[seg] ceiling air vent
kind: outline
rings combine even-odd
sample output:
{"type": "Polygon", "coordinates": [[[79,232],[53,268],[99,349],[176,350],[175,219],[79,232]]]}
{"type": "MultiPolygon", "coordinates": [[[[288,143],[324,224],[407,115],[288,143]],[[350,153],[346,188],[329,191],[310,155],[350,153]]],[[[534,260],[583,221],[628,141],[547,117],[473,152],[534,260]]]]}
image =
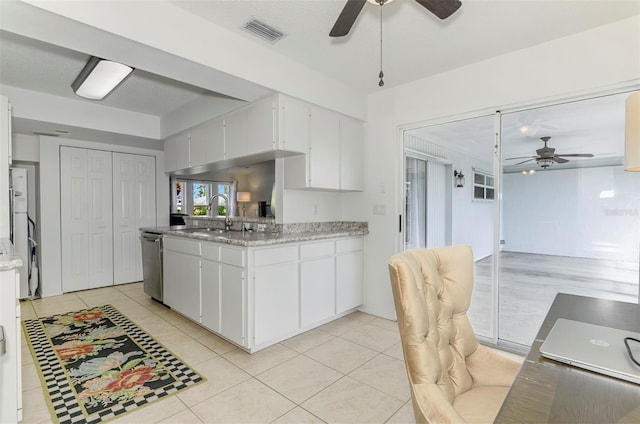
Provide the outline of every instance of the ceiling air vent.
{"type": "Polygon", "coordinates": [[[256,19],[253,19],[247,22],[243,28],[247,31],[271,43],[275,43],[285,36],[285,34],[278,30],[256,19]]]}

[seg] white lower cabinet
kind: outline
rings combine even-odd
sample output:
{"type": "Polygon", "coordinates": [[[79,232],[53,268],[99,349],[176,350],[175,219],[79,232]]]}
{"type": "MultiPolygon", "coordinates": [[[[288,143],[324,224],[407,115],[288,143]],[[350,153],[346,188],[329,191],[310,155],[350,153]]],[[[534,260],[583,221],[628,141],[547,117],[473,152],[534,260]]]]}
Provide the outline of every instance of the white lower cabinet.
{"type": "Polygon", "coordinates": [[[255,269],[254,288],[254,345],[259,346],[269,341],[288,336],[299,328],[298,266],[297,262],[269,265],[255,269]]]}
{"type": "Polygon", "coordinates": [[[168,237],[164,239],[163,254],[163,302],[167,305],[189,318],[199,323],[201,314],[200,307],[201,296],[200,279],[200,242],[181,238],[168,237]]]}
{"type": "Polygon", "coordinates": [[[363,304],[363,238],[340,239],[336,243],[336,313],[339,314],[359,306],[363,304]]]}
{"type": "Polygon", "coordinates": [[[247,248],[175,237],[165,237],[164,250],[164,301],[168,306],[249,351],[254,352],[338,317],[362,304],[363,241],[360,237],[247,248]]]}
{"type": "Polygon", "coordinates": [[[220,332],[221,292],[221,269],[219,262],[208,260],[203,257],[201,261],[201,321],[202,325],[215,332],[220,332]]]}
{"type": "Polygon", "coordinates": [[[300,248],[301,259],[300,268],[300,296],[301,324],[303,328],[317,322],[325,320],[335,315],[335,256],[334,241],[317,243],[303,244],[300,248]]]}
{"type": "Polygon", "coordinates": [[[246,290],[245,273],[244,269],[226,264],[221,264],[221,325],[220,334],[239,345],[248,348],[245,335],[246,327],[246,311],[245,306],[246,290]]]}

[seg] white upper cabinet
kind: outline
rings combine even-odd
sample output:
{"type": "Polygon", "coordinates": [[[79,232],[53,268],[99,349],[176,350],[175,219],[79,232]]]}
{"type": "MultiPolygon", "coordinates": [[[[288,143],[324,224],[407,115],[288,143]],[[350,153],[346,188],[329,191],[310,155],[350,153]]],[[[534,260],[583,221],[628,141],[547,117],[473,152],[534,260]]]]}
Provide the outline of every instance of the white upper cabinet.
{"type": "Polygon", "coordinates": [[[280,149],[288,152],[303,153],[307,153],[309,144],[310,105],[300,100],[285,96],[279,94],[278,99],[278,130],[277,138],[280,149]]]}
{"type": "Polygon", "coordinates": [[[360,191],[364,190],[364,132],[363,125],[360,121],[342,116],[340,123],[340,191],[360,191]]]}
{"type": "Polygon", "coordinates": [[[231,159],[240,157],[246,155],[246,145],[249,132],[248,131],[248,110],[246,108],[230,113],[224,117],[224,131],[225,137],[224,141],[225,151],[225,159],[231,159]]]}
{"type": "Polygon", "coordinates": [[[190,131],[189,143],[190,161],[189,166],[192,167],[224,160],[225,156],[224,147],[224,120],[221,118],[217,118],[205,122],[194,127],[190,131]]]}
{"type": "Polygon", "coordinates": [[[189,167],[189,148],[190,150],[189,141],[189,131],[184,131],[167,138],[164,143],[165,161],[165,172],[170,172],[185,169],[189,167]]]}
{"type": "Polygon", "coordinates": [[[311,106],[311,112],[309,130],[309,147],[307,155],[301,156],[287,157],[284,162],[285,188],[292,189],[309,189],[347,191],[363,191],[364,172],[362,159],[364,145],[363,124],[359,121],[319,107],[311,106]]]}
{"type": "Polygon", "coordinates": [[[308,183],[309,187],[335,190],[339,190],[340,146],[340,121],[338,115],[327,110],[316,107],[311,108],[310,133],[310,143],[308,163],[309,172],[308,173],[309,178],[308,183]]]}

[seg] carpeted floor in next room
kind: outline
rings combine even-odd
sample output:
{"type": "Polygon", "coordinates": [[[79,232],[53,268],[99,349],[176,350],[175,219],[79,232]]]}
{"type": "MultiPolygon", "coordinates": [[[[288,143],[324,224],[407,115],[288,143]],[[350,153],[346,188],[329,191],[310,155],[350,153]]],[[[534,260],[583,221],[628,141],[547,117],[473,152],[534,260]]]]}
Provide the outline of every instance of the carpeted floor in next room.
{"type": "MultiPolygon", "coordinates": [[[[153,301],[143,293],[141,282],[86,291],[21,303],[23,320],[84,309],[89,307],[111,304],[208,380],[204,383],[109,422],[114,423],[248,423],[320,423],[324,422],[411,423],[413,419],[410,397],[396,323],[359,312],[350,315],[251,355],[153,301]]],[[[51,423],[51,419],[33,359],[24,340],[22,349],[23,371],[23,424],[51,423]]]]}

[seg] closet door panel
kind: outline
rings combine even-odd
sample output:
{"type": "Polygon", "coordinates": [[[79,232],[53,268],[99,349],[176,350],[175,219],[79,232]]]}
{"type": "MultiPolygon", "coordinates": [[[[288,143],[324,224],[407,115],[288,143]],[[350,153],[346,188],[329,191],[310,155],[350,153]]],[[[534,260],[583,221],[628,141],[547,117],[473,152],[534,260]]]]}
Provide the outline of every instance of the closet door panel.
{"type": "Polygon", "coordinates": [[[60,156],[61,188],[62,276],[63,291],[68,292],[109,285],[113,284],[112,249],[111,204],[111,153],[109,152],[67,147],[61,147],[60,156]]]}
{"type": "Polygon", "coordinates": [[[88,249],[90,253],[89,268],[89,288],[94,288],[113,285],[112,224],[112,162],[111,152],[92,150],[87,150],[87,173],[89,184],[88,196],[89,212],[89,220],[88,224],[89,234],[89,244],[88,249]]]}
{"type": "Polygon", "coordinates": [[[139,227],[155,226],[156,211],[155,206],[155,157],[130,154],[114,153],[113,191],[114,229],[114,284],[121,284],[142,280],[142,268],[141,247],[139,239],[139,227]]]}
{"type": "Polygon", "coordinates": [[[136,263],[132,247],[133,239],[138,245],[137,232],[135,226],[135,210],[136,200],[134,196],[136,191],[135,170],[135,159],[134,155],[118,153],[114,153],[113,181],[114,241],[113,255],[114,259],[114,284],[120,284],[135,281],[136,263]]]}

